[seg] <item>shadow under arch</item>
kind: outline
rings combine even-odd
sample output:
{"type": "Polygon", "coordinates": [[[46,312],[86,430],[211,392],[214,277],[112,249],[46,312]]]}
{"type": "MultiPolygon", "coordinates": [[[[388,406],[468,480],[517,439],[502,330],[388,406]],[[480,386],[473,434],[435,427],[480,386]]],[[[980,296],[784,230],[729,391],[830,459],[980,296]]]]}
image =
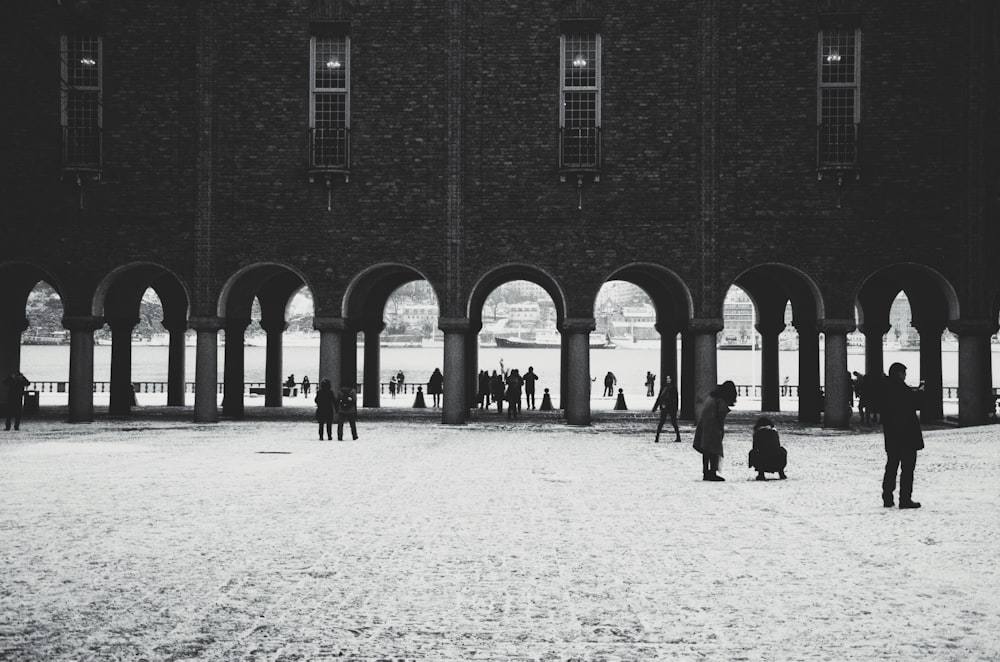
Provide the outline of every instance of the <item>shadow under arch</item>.
{"type": "Polygon", "coordinates": [[[921,420],[927,422],[943,419],[943,376],[941,335],[951,322],[960,319],[961,312],[958,297],[951,283],[936,270],[918,263],[897,263],[876,270],[864,279],[859,286],[856,295],[859,323],[859,329],[865,334],[865,389],[871,387],[873,376],[879,380],[885,372],[882,337],[891,329],[889,318],[891,306],[900,292],[905,293],[910,305],[911,324],[919,334],[919,369],[921,381],[925,382],[925,393],[920,414],[921,420]]]}
{"type": "Polygon", "coordinates": [[[144,293],[151,287],[160,299],[163,309],[163,326],[169,332],[167,406],[184,406],[184,349],[190,298],[188,289],[176,273],[156,263],[143,261],[123,265],[112,270],[99,282],[95,290],[90,313],[96,318],[102,318],[112,331],[111,376],[108,413],[114,415],[128,415],[136,401],[136,386],[132,381],[132,333],[140,318],[140,306],[144,293]]]}
{"type": "Polygon", "coordinates": [[[823,402],[820,381],[820,364],[818,320],[825,318],[825,305],[819,288],[813,279],[800,269],[782,263],[764,263],[749,268],[735,278],[732,284],[744,290],[753,302],[757,312],[756,328],[762,337],[761,356],[761,411],[781,411],[781,393],[779,355],[779,335],[785,328],[785,313],[787,305],[791,302],[793,318],[792,323],[798,333],[798,377],[795,385],[784,386],[786,397],[792,390],[797,396],[800,422],[817,423],[822,419],[823,402]]]}

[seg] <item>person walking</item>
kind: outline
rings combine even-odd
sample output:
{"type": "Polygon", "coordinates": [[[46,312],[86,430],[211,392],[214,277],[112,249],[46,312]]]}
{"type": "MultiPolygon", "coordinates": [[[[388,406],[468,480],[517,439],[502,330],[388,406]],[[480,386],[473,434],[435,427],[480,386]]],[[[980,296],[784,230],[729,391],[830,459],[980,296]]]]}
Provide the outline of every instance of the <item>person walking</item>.
{"type": "Polygon", "coordinates": [[[529,366],[527,373],[520,379],[523,379],[525,400],[525,407],[532,410],[536,409],[535,403],[536,383],[538,376],[533,370],[533,366],[529,366]]]}
{"type": "Polygon", "coordinates": [[[884,382],[880,412],[887,458],[882,486],[883,507],[894,506],[893,495],[895,490],[897,470],[899,471],[899,509],[920,509],[921,504],[912,500],[913,479],[918,450],[925,448],[917,411],[920,407],[920,398],[923,392],[923,383],[915,390],[905,385],[907,367],[900,363],[893,363],[884,382]]]}
{"type": "Polygon", "coordinates": [[[606,375],[604,379],[604,388],[603,397],[614,397],[614,387],[617,383],[617,380],[613,372],[609,371],[606,375]]]}
{"type": "Polygon", "coordinates": [[[311,383],[308,375],[304,375],[301,382],[302,393],[304,398],[305,396],[307,399],[310,394],[311,388],[311,383]]]}
{"type": "Polygon", "coordinates": [[[770,418],[760,416],[753,427],[752,447],[748,456],[748,465],[757,470],[756,480],[761,481],[766,480],[765,473],[778,473],[780,479],[787,479],[784,470],[787,464],[787,451],[780,444],[779,436],[770,418]]]}
{"type": "Polygon", "coordinates": [[[332,440],[332,426],[335,411],[334,394],[332,390],[330,379],[322,379],[318,390],[314,400],[317,406],[316,415],[316,420],[319,426],[319,439],[323,441],[324,426],[328,440],[332,440]]]}
{"type": "Polygon", "coordinates": [[[660,410],[659,420],[654,440],[654,443],[658,443],[661,431],[668,417],[675,432],[675,442],[681,442],[677,421],[678,399],[678,395],[671,376],[667,374],[664,378],[664,384],[653,406],[652,411],[660,410]]]}
{"type": "Polygon", "coordinates": [[[724,454],[723,443],[725,419],[738,396],[735,385],[732,381],[726,381],[712,390],[702,407],[696,429],[693,444],[694,449],[702,454],[703,474],[703,481],[724,481],[725,479],[718,475],[719,463],[724,454]]]}
{"type": "Polygon", "coordinates": [[[354,441],[358,439],[357,426],[357,409],[356,405],[357,393],[356,388],[345,385],[340,388],[338,396],[336,400],[337,418],[337,427],[338,441],[343,440],[344,423],[348,421],[354,441]]]}
{"type": "Polygon", "coordinates": [[[432,396],[433,404],[431,405],[435,408],[440,407],[441,397],[443,390],[443,375],[439,368],[435,368],[427,384],[427,394],[432,396]]]}
{"type": "Polygon", "coordinates": [[[24,393],[26,388],[31,383],[19,370],[15,370],[3,380],[3,384],[7,387],[5,421],[6,425],[5,429],[10,432],[13,422],[13,428],[15,431],[19,430],[23,411],[24,393]]]}

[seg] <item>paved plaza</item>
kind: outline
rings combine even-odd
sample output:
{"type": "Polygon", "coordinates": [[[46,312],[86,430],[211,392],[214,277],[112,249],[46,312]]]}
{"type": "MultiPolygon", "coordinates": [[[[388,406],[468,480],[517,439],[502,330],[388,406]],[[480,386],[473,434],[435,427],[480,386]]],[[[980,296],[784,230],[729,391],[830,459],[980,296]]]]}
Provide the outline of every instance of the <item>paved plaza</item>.
{"type": "Polygon", "coordinates": [[[756,482],[746,464],[753,414],[734,411],[729,424],[722,483],[703,482],[689,424],[681,430],[686,442],[652,444],[653,414],[603,412],[591,427],[573,428],[535,412],[516,421],[480,414],[466,426],[445,426],[412,412],[372,417],[361,411],[359,441],[318,441],[308,416],[200,425],[164,416],[69,425],[53,417],[26,420],[21,432],[0,433],[0,659],[9,660],[995,660],[1000,659],[1000,426],[929,429],[918,463],[914,496],[925,504],[919,511],[881,508],[882,438],[877,428],[833,431],[798,426],[786,415],[778,423],[790,460],[787,481],[756,482]]]}

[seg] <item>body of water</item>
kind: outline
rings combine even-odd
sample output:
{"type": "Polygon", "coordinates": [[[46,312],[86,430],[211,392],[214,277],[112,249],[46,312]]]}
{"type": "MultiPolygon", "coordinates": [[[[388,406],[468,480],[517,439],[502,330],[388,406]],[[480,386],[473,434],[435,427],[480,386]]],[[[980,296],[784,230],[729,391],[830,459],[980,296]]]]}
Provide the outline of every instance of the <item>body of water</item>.
{"type": "MultiPolygon", "coordinates": [[[[658,350],[647,348],[619,348],[610,350],[594,350],[590,352],[591,374],[601,386],[604,375],[610,371],[616,375],[619,387],[627,393],[644,392],[646,371],[656,373],[660,384],[658,350]]],[[[505,349],[483,346],[479,351],[479,369],[499,371],[501,358],[506,369],[518,368],[523,374],[530,365],[539,376],[538,389],[550,388],[554,394],[559,388],[560,351],[556,349],[505,349]]],[[[407,383],[425,383],[434,368],[443,368],[443,349],[439,347],[404,348],[381,348],[381,382],[386,382],[399,371],[405,372],[407,383]]],[[[21,369],[31,381],[69,381],[69,346],[26,346],[21,348],[21,369]]],[[[760,353],[756,351],[719,351],[718,356],[718,378],[720,382],[729,379],[740,385],[755,385],[760,383],[760,353]]],[[[135,345],[132,349],[132,381],[166,381],[168,348],[164,346],[135,345]]],[[[318,380],[319,347],[287,346],[283,348],[282,376],[294,374],[297,382],[306,374],[315,384],[318,380]]],[[[259,346],[246,346],[244,382],[264,382],[266,349],[259,346]]],[[[885,368],[897,361],[908,366],[908,382],[915,385],[919,380],[919,353],[915,351],[886,351],[884,355],[885,368]]],[[[798,382],[798,351],[780,351],[779,356],[779,379],[794,385],[798,382]]],[[[94,366],[94,381],[110,381],[111,346],[99,345],[95,347],[94,366]]],[[[943,386],[958,386],[958,351],[944,351],[942,356],[943,386]]],[[[195,347],[186,347],[186,381],[194,381],[195,347]]],[[[865,371],[863,354],[848,354],[848,370],[861,373],[865,371]]],[[[994,347],[992,364],[993,384],[1000,384],[1000,348],[994,347]]],[[[218,368],[220,381],[223,373],[224,351],[220,347],[218,368]]],[[[358,349],[359,382],[363,363],[363,348],[358,349]]],[[[820,367],[822,380],[822,352],[820,367]]]]}

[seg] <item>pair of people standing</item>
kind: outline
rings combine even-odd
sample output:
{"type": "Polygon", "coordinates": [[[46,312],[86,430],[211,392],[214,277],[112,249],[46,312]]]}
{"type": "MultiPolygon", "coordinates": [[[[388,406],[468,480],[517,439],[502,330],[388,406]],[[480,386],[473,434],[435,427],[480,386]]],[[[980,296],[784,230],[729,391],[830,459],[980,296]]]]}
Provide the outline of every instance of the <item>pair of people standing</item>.
{"type": "Polygon", "coordinates": [[[357,426],[357,393],[356,389],[350,386],[343,386],[335,391],[329,379],[323,379],[314,401],[317,406],[316,417],[319,427],[319,440],[323,439],[324,427],[328,441],[332,439],[332,425],[336,417],[337,424],[337,440],[343,440],[344,422],[348,423],[354,440],[358,439],[357,426]]]}

